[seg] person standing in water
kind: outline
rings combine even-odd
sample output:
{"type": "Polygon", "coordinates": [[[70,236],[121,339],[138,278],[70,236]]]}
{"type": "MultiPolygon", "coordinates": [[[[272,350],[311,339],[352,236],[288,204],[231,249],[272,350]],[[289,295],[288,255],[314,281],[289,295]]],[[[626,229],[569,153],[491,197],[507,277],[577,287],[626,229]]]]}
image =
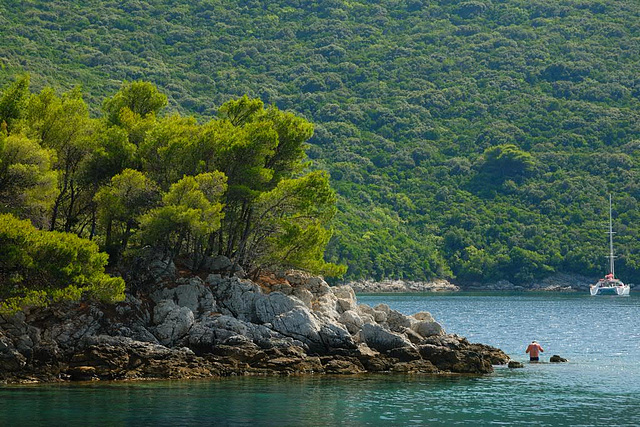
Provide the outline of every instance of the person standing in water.
{"type": "Polygon", "coordinates": [[[539,354],[540,352],[544,352],[543,348],[538,343],[535,339],[529,345],[526,350],[526,353],[529,353],[530,357],[530,361],[535,362],[539,361],[539,354]]]}

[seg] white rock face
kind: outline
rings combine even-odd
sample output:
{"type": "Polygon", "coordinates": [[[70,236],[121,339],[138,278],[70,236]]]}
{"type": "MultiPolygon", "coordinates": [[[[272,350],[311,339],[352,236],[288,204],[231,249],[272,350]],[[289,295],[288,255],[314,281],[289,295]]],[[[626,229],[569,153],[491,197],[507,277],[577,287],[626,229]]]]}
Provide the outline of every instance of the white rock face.
{"type": "Polygon", "coordinates": [[[345,326],[348,331],[352,334],[356,334],[363,326],[364,322],[357,312],[353,310],[347,310],[342,313],[338,321],[345,326]]]}
{"type": "Polygon", "coordinates": [[[173,300],[162,300],[155,306],[153,318],[154,322],[157,326],[154,329],[155,335],[160,343],[167,346],[171,346],[187,334],[193,325],[195,320],[194,315],[190,308],[178,306],[173,300]]]}
{"type": "Polygon", "coordinates": [[[292,295],[296,297],[304,303],[307,307],[311,309],[312,307],[312,303],[314,299],[314,295],[308,289],[301,287],[297,287],[292,290],[292,295]]]}
{"type": "Polygon", "coordinates": [[[292,310],[277,316],[273,319],[272,328],[276,331],[286,336],[302,341],[311,348],[317,348],[321,346],[321,342],[319,333],[320,327],[316,319],[306,307],[297,307],[292,310]]]}
{"type": "Polygon", "coordinates": [[[297,307],[303,307],[308,309],[304,303],[297,298],[292,296],[288,296],[280,292],[273,292],[255,299],[256,303],[256,315],[258,320],[263,323],[272,323],[276,316],[290,311],[297,307]]]}
{"type": "Polygon", "coordinates": [[[178,306],[189,308],[194,314],[194,316],[199,317],[202,315],[217,311],[216,302],[214,297],[211,291],[198,276],[187,279],[178,279],[179,286],[172,288],[167,288],[155,292],[150,296],[156,303],[162,300],[172,299],[178,306]]]}
{"type": "Polygon", "coordinates": [[[210,284],[219,310],[224,314],[230,315],[241,320],[253,322],[257,321],[255,309],[255,300],[263,295],[259,285],[249,281],[236,278],[221,279],[211,274],[207,279],[207,283],[210,284]]]}
{"type": "Polygon", "coordinates": [[[426,311],[411,316],[406,316],[381,303],[374,308],[364,305],[358,305],[353,289],[348,286],[329,287],[323,279],[292,271],[284,275],[285,281],[272,287],[270,293],[265,294],[260,286],[247,280],[210,275],[205,284],[197,277],[177,282],[179,286],[158,291],[152,295],[156,305],[153,311],[153,325],[151,330],[160,343],[167,345],[186,344],[204,351],[222,343],[247,341],[264,348],[296,344],[315,352],[322,353],[334,348],[354,349],[357,343],[366,343],[369,347],[382,352],[401,347],[412,346],[411,341],[418,342],[423,338],[444,333],[441,326],[426,311]]]}
{"type": "Polygon", "coordinates": [[[357,307],[355,292],[353,290],[350,286],[338,286],[330,288],[337,299],[337,304],[336,308],[339,313],[342,313],[349,310],[355,310],[357,307]]]}

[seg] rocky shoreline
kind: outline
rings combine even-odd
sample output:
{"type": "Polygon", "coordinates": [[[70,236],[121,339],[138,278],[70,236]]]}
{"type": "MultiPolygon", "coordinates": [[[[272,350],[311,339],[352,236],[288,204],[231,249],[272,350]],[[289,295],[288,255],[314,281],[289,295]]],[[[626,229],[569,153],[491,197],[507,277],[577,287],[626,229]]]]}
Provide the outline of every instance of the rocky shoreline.
{"type": "Polygon", "coordinates": [[[599,279],[575,274],[557,273],[544,279],[526,284],[518,285],[503,279],[495,282],[459,282],[453,283],[444,279],[425,282],[394,280],[377,281],[365,280],[347,283],[347,285],[352,287],[356,293],[362,294],[373,293],[416,293],[439,292],[478,291],[513,291],[576,292],[588,292],[590,286],[599,279]]]}
{"type": "Polygon", "coordinates": [[[425,311],[408,317],[383,304],[373,307],[357,303],[354,291],[350,286],[329,286],[324,280],[297,271],[263,277],[256,282],[229,275],[229,271],[189,273],[178,271],[172,263],[156,259],[139,264],[127,278],[130,289],[125,301],[116,305],[105,305],[89,302],[56,305],[45,309],[22,312],[10,317],[0,317],[0,382],[25,383],[76,380],[113,380],[199,378],[236,375],[352,374],[368,372],[443,373],[482,374],[492,372],[492,365],[507,364],[510,358],[499,349],[485,345],[469,343],[465,338],[448,333],[425,311]]]}
{"type": "Polygon", "coordinates": [[[346,284],[352,288],[356,293],[406,293],[445,292],[455,292],[460,291],[460,287],[446,280],[442,279],[428,282],[396,280],[387,280],[381,281],[365,280],[350,282],[346,284]]]}

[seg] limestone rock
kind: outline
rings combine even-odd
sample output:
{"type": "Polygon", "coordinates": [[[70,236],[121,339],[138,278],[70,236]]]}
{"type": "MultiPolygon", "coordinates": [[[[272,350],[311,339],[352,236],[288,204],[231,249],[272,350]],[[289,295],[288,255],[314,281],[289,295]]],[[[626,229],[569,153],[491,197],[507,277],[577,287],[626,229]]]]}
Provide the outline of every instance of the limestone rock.
{"type": "Polygon", "coordinates": [[[298,287],[296,288],[291,288],[292,290],[292,295],[294,296],[304,303],[307,307],[307,308],[312,308],[312,302],[314,298],[314,296],[309,290],[305,288],[298,287]]]}
{"type": "Polygon", "coordinates": [[[348,330],[337,324],[329,323],[325,323],[320,326],[319,335],[324,348],[322,350],[326,351],[333,349],[355,349],[356,346],[348,330]]]}
{"type": "Polygon", "coordinates": [[[151,294],[151,298],[156,302],[169,299],[174,301],[180,307],[187,307],[198,317],[203,314],[209,313],[217,310],[216,302],[211,290],[204,283],[199,277],[195,276],[188,279],[180,279],[175,283],[179,284],[178,287],[159,290],[151,294]]]}
{"type": "Polygon", "coordinates": [[[321,342],[319,333],[320,327],[316,319],[306,307],[297,307],[274,318],[272,324],[274,330],[286,336],[293,338],[302,342],[307,346],[314,351],[319,351],[325,349],[321,342]]]}
{"type": "Polygon", "coordinates": [[[440,324],[434,321],[421,321],[412,325],[412,329],[420,335],[424,337],[429,337],[431,336],[444,334],[444,330],[440,324]]]}
{"type": "Polygon", "coordinates": [[[185,336],[192,326],[195,320],[193,312],[187,307],[180,307],[172,300],[162,300],[155,306],[153,318],[156,325],[154,329],[155,335],[160,343],[166,345],[173,345],[180,339],[185,336]]]}
{"type": "Polygon", "coordinates": [[[511,361],[508,362],[508,368],[513,369],[522,368],[524,367],[523,363],[516,361],[511,360],[511,361]]]}
{"type": "Polygon", "coordinates": [[[362,319],[355,310],[347,310],[342,313],[339,319],[339,322],[344,325],[348,331],[352,334],[356,334],[362,327],[364,323],[362,319]]]}
{"type": "Polygon", "coordinates": [[[363,339],[368,346],[381,352],[386,352],[386,351],[401,347],[411,347],[412,345],[408,339],[396,333],[389,331],[378,325],[368,324],[364,324],[361,331],[363,339]]]}
{"type": "Polygon", "coordinates": [[[233,278],[218,280],[216,276],[211,275],[207,278],[207,282],[212,285],[212,290],[218,306],[219,310],[224,314],[230,315],[239,319],[246,321],[254,322],[258,320],[256,315],[255,300],[262,296],[262,291],[258,285],[249,281],[233,278]]]}
{"type": "Polygon", "coordinates": [[[411,318],[410,318],[395,310],[388,309],[388,306],[386,310],[378,310],[387,313],[387,317],[386,321],[391,331],[398,332],[402,332],[406,328],[411,328],[411,318]]]}
{"type": "Polygon", "coordinates": [[[558,355],[552,355],[550,358],[550,362],[553,363],[557,363],[568,362],[568,360],[558,355]]]}
{"type": "Polygon", "coordinates": [[[258,321],[264,323],[272,323],[276,316],[277,316],[290,311],[297,307],[303,307],[308,310],[305,304],[297,298],[292,296],[287,296],[280,292],[271,292],[273,293],[256,298],[255,307],[256,316],[258,321]]]}

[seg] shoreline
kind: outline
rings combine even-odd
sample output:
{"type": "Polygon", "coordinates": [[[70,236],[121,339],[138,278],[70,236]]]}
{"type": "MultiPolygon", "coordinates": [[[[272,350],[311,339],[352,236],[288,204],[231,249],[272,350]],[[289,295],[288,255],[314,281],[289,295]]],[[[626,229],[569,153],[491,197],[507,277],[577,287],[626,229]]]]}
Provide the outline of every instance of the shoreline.
{"type": "Polygon", "coordinates": [[[371,373],[484,374],[493,372],[493,365],[507,364],[511,358],[498,348],[470,342],[464,337],[449,333],[427,312],[405,315],[382,303],[373,307],[358,303],[353,289],[348,286],[329,286],[322,278],[295,271],[272,274],[255,282],[230,275],[228,271],[187,272],[178,270],[172,262],[157,259],[145,261],[126,278],[130,286],[124,302],[111,305],[90,301],[59,304],[0,317],[0,383],[54,383],[67,381],[196,379],[235,376],[344,375],[371,373]]]}
{"type": "MultiPolygon", "coordinates": [[[[347,282],[346,285],[351,286],[357,294],[383,294],[406,293],[473,292],[489,292],[493,291],[512,292],[563,292],[567,293],[580,292],[588,292],[590,285],[596,283],[598,279],[575,274],[563,273],[557,273],[544,279],[529,283],[517,285],[505,280],[493,282],[452,282],[446,279],[438,279],[428,282],[424,282],[397,280],[385,280],[381,281],[365,280],[347,282]]],[[[630,283],[631,288],[635,286],[630,283]]]]}

